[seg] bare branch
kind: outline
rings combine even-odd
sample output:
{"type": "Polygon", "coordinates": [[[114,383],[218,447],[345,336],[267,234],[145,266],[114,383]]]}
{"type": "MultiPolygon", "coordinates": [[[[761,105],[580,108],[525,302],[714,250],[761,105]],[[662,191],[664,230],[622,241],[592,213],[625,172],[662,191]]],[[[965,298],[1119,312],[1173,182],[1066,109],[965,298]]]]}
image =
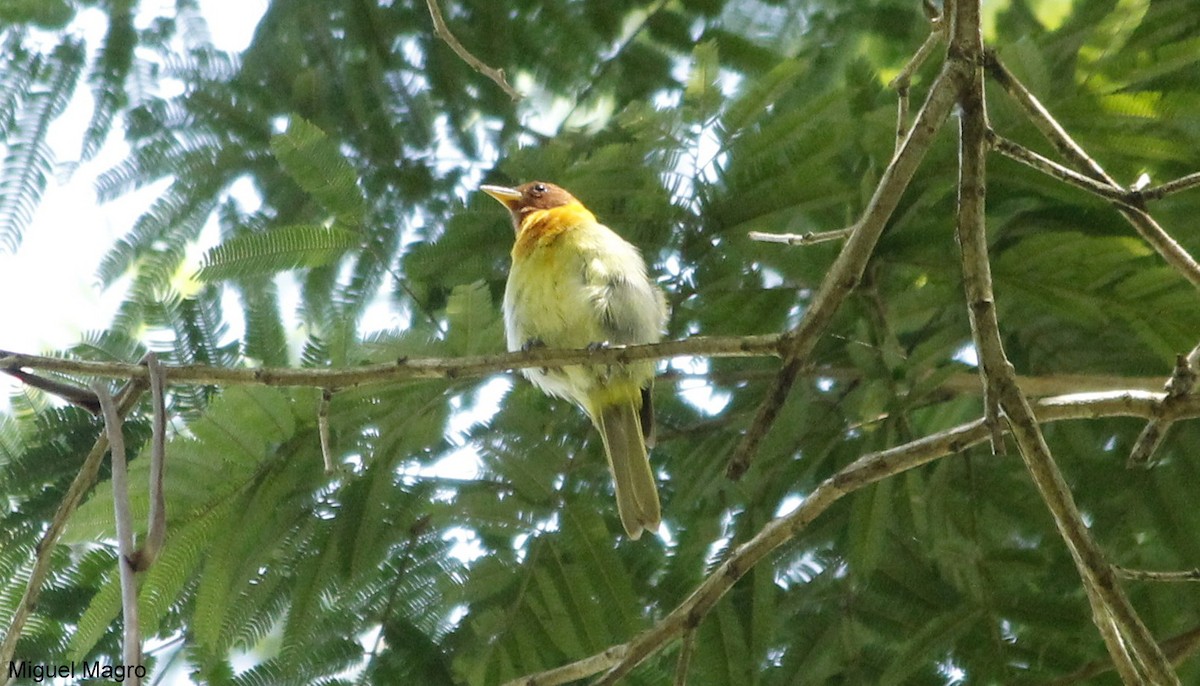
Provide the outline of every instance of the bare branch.
{"type": "MultiPolygon", "coordinates": [[[[1112,200],[1121,213],[1168,264],[1178,271],[1195,286],[1200,288],[1200,264],[1161,227],[1139,204],[1146,193],[1126,191],[1074,141],[1037,99],[1011,74],[994,53],[988,52],[984,58],[989,72],[1026,112],[1032,122],[1058,151],[1081,171],[1102,184],[1090,190],[1106,197],[1103,185],[1124,191],[1121,197],[1112,200]]],[[[1075,184],[1076,180],[1060,177],[1075,184]]],[[[1190,181],[1180,184],[1186,188],[1190,181]]],[[[1051,173],[1048,168],[1042,170],[1051,173]]]]}
{"type": "Polygon", "coordinates": [[[600,672],[619,662],[625,655],[627,651],[627,645],[620,645],[611,647],[596,655],[550,670],[531,675],[507,682],[503,686],[557,686],[577,680],[600,672]]]}
{"type": "Polygon", "coordinates": [[[936,9],[931,7],[931,11],[936,12],[930,18],[931,28],[930,33],[914,55],[888,85],[898,93],[898,105],[896,135],[896,151],[898,152],[908,131],[907,125],[909,105],[909,89],[913,75],[923,64],[944,36],[944,23],[936,9]]]}
{"type": "Polygon", "coordinates": [[[1147,200],[1155,200],[1160,199],[1168,195],[1193,188],[1200,187],[1200,172],[1196,172],[1171,181],[1152,187],[1140,192],[1141,197],[1147,200]]]}
{"type": "Polygon", "coordinates": [[[1116,576],[1127,579],[1141,581],[1170,582],[1200,582],[1200,568],[1182,571],[1160,571],[1138,570],[1121,567],[1114,567],[1116,576]]]}
{"type": "MultiPolygon", "coordinates": [[[[1196,627],[1175,636],[1162,642],[1161,646],[1163,651],[1174,665],[1180,664],[1200,649],[1200,627],[1196,627]]],[[[1113,669],[1112,663],[1106,660],[1096,660],[1085,665],[1073,673],[1047,683],[1046,686],[1068,686],[1081,683],[1088,682],[1097,676],[1113,669]]]]}
{"type": "Polygon", "coordinates": [[[1114,202],[1125,202],[1128,195],[1124,190],[1096,180],[1067,168],[1015,142],[988,131],[988,141],[992,149],[1010,158],[1077,187],[1114,202]]]}
{"type": "Polygon", "coordinates": [[[686,686],[691,657],[694,649],[695,639],[695,628],[685,632],[677,662],[674,682],[674,686],[686,686]]]}
{"type": "MultiPolygon", "coordinates": [[[[611,647],[600,653],[554,669],[510,681],[504,686],[557,686],[609,669],[599,683],[610,684],[693,627],[742,576],[778,547],[796,536],[840,498],[861,488],[984,442],[989,434],[985,421],[979,419],[926,437],[884,450],[865,455],[819,484],[797,509],[770,522],[752,538],[737,548],[679,605],[648,630],[626,643],[611,647]]],[[[1045,422],[1118,416],[1151,416],[1166,397],[1163,393],[1136,391],[1080,394],[1047,398],[1036,403],[1036,421],[1045,422]]],[[[1180,417],[1200,417],[1200,398],[1190,396],[1184,405],[1176,409],[1180,417]]]]}
{"type": "MultiPolygon", "coordinates": [[[[631,346],[613,346],[606,348],[568,350],[541,348],[520,352],[450,358],[401,358],[392,363],[368,365],[344,369],[265,368],[231,368],[200,365],[185,365],[166,367],[173,384],[185,384],[233,386],[239,385],[302,386],[318,388],[345,388],[379,384],[388,384],[417,379],[460,379],[531,367],[555,367],[581,363],[608,364],[691,355],[714,357],[764,357],[781,355],[785,335],[770,335],[731,337],[694,337],[683,340],[631,346]]],[[[0,354],[0,368],[12,365],[71,373],[100,378],[146,380],[148,375],[144,365],[127,363],[85,361],[15,353],[0,354]]]]}
{"type": "MultiPolygon", "coordinates": [[[[977,65],[971,64],[970,74],[959,97],[961,111],[959,158],[960,162],[956,224],[958,228],[960,245],[967,251],[963,231],[983,231],[986,184],[986,134],[988,129],[981,70],[977,65]]],[[[982,39],[979,33],[978,6],[971,0],[965,0],[954,5],[956,13],[951,16],[951,45],[957,57],[969,63],[977,60],[982,51],[982,39]]],[[[990,429],[993,454],[1005,454],[1005,449],[997,392],[992,384],[993,374],[989,373],[988,364],[981,359],[978,369],[982,385],[985,419],[990,429]]],[[[987,318],[987,311],[969,300],[968,314],[973,333],[987,318]]],[[[981,304],[994,311],[990,293],[975,294],[985,299],[981,304]]],[[[980,345],[978,336],[974,336],[976,347],[980,345]]]]}
{"type": "Polygon", "coordinates": [[[845,239],[853,233],[854,227],[818,233],[810,232],[802,234],[794,234],[788,233],[780,234],[752,231],[748,233],[748,237],[752,240],[764,242],[781,243],[794,246],[815,244],[824,242],[845,239]]]}
{"type": "Polygon", "coordinates": [[[100,415],[99,402],[92,391],[67,383],[29,373],[14,367],[0,369],[5,373],[18,379],[27,385],[55,396],[71,404],[82,408],[94,415],[100,415]]]}
{"type": "MultiPolygon", "coordinates": [[[[111,458],[111,469],[118,556],[117,560],[121,589],[123,628],[123,661],[126,666],[141,665],[141,643],[138,613],[138,595],[136,573],[133,563],[134,548],[132,516],[129,503],[125,443],[122,430],[122,418],[110,393],[104,384],[97,382],[92,386],[101,406],[111,458]]],[[[132,677],[133,686],[140,684],[140,679],[135,672],[132,677]]]]}
{"type": "Polygon", "coordinates": [[[462,45],[448,28],[436,0],[426,0],[431,17],[433,21],[435,34],[447,44],[459,57],[476,71],[490,79],[515,101],[520,100],[522,95],[507,82],[503,69],[494,69],[476,57],[462,45]]]}
{"type": "Polygon", "coordinates": [[[971,74],[960,94],[960,171],[956,233],[961,253],[964,287],[972,333],[989,396],[1003,409],[1027,468],[1073,558],[1093,610],[1093,619],[1125,683],[1178,684],[1178,678],[1114,579],[1113,572],[1087,528],[1044,439],[1028,401],[1017,385],[1015,372],[1004,351],[993,294],[984,217],[985,167],[988,128],[981,68],[982,44],[978,0],[959,0],[953,4],[949,53],[971,64],[971,74]]]}
{"type": "Polygon", "coordinates": [[[1112,187],[1120,187],[1070,136],[1050,114],[1040,102],[1007,68],[993,50],[985,50],[983,57],[986,70],[1017,103],[1027,112],[1031,121],[1062,156],[1087,175],[1112,187]]]}
{"type": "Polygon", "coordinates": [[[335,470],[335,463],[332,455],[329,418],[329,408],[332,397],[332,391],[328,389],[323,389],[320,404],[318,410],[318,430],[322,455],[326,475],[333,474],[335,470]]]}
{"type": "MultiPolygon", "coordinates": [[[[1167,405],[1181,397],[1191,393],[1197,382],[1200,363],[1200,344],[1196,345],[1188,355],[1179,355],[1172,375],[1165,385],[1167,399],[1164,403],[1164,415],[1168,410],[1167,405]]],[[[1161,444],[1174,421],[1164,416],[1151,419],[1138,437],[1127,461],[1127,467],[1143,466],[1148,465],[1153,455],[1161,444]]]]}
{"type": "Polygon", "coordinates": [[[860,280],[877,242],[934,137],[949,113],[962,76],[960,68],[947,62],[932,85],[929,94],[903,144],[884,171],[862,217],[827,273],[799,325],[786,335],[784,360],[780,371],[761,404],[753,421],[732,454],[727,471],[730,478],[736,479],[745,473],[762,439],[773,424],[806,358],[811,352],[845,299],[860,280]]]}
{"type": "Polygon", "coordinates": [[[1200,264],[1180,245],[1143,209],[1128,204],[1117,204],[1117,208],[1142,236],[1169,265],[1173,267],[1195,286],[1200,288],[1200,264]]]}
{"type": "Polygon", "coordinates": [[[136,571],[145,571],[155,562],[165,540],[166,523],[165,500],[163,485],[165,465],[165,452],[166,414],[165,395],[166,375],[160,359],[151,351],[146,357],[153,411],[149,485],[149,508],[146,540],[133,556],[133,566],[136,571]]]}

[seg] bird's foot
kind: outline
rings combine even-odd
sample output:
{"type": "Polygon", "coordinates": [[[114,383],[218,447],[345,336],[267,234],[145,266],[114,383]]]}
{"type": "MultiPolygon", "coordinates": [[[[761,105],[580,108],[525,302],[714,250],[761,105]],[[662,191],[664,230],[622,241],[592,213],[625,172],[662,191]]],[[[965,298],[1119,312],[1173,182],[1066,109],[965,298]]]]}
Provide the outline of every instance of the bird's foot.
{"type": "Polygon", "coordinates": [[[521,346],[521,352],[528,352],[532,350],[546,347],[545,342],[539,338],[529,338],[521,346]]]}
{"type": "Polygon", "coordinates": [[[589,351],[595,351],[602,350],[606,349],[610,347],[610,343],[607,341],[596,341],[588,344],[585,348],[589,351]]]}

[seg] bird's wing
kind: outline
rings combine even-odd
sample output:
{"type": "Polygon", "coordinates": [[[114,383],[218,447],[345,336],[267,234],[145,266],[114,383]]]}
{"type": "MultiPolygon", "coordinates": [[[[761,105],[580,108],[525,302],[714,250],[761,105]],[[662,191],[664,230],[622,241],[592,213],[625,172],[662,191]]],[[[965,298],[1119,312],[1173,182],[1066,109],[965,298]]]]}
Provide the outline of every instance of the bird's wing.
{"type": "Polygon", "coordinates": [[[606,240],[602,250],[589,251],[584,261],[584,281],[591,293],[591,301],[596,310],[597,320],[606,340],[614,344],[631,344],[655,342],[661,339],[666,315],[665,301],[661,291],[648,278],[644,262],[636,249],[609,231],[612,240],[606,240]]]}

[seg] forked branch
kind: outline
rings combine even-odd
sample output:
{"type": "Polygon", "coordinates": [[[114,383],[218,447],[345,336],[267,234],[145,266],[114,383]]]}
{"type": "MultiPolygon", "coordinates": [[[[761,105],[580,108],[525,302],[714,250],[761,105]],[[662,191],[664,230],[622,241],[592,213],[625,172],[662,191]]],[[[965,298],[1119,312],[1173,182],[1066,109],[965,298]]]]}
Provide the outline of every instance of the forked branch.
{"type": "MultiPolygon", "coordinates": [[[[778,547],[795,538],[832,505],[845,496],[869,485],[947,456],[959,453],[989,439],[989,431],[983,418],[891,448],[865,455],[819,484],[797,509],[770,522],[752,538],[738,547],[682,602],[649,629],[626,643],[610,647],[599,653],[551,670],[529,675],[507,682],[506,686],[556,686],[605,672],[596,684],[613,684],[646,659],[681,637],[704,617],[741,577],[778,547]]],[[[1164,393],[1138,392],[1092,393],[1045,398],[1035,403],[1036,421],[1046,422],[1116,416],[1152,416],[1165,397],[1164,393]]],[[[1200,398],[1190,397],[1174,411],[1179,418],[1200,416],[1200,398]]]]}

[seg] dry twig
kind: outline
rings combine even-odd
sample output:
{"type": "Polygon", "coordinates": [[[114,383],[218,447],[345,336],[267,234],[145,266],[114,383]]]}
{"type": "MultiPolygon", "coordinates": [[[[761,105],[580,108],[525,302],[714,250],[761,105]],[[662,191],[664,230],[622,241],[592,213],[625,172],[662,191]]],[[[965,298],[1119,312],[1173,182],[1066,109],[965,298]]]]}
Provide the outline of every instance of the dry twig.
{"type": "MultiPolygon", "coordinates": [[[[1140,204],[1150,191],[1128,191],[1107,174],[1100,165],[1083,150],[1037,99],[1003,64],[995,54],[989,51],[983,59],[989,73],[1025,111],[1031,121],[1056,149],[1083,174],[1099,182],[1101,186],[1088,189],[1112,201],[1118,210],[1166,262],[1195,286],[1200,288],[1200,264],[1147,213],[1140,204]],[[1112,196],[1113,190],[1120,195],[1116,200],[1112,196]]],[[[1057,171],[1052,171],[1051,162],[1042,158],[1034,165],[1036,154],[1031,153],[1024,159],[1014,158],[1080,186],[1077,178],[1063,176],[1057,171]]],[[[1181,190],[1194,184],[1188,176],[1183,178],[1170,190],[1181,190]]],[[[1161,197],[1161,191],[1156,191],[1156,197],[1161,197]]]]}
{"type": "Polygon", "coordinates": [[[1120,567],[1115,567],[1115,571],[1118,577],[1132,580],[1162,582],[1195,582],[1200,581],[1200,568],[1182,571],[1160,571],[1138,570],[1120,567]]]}
{"type": "Polygon", "coordinates": [[[152,403],[152,430],[149,484],[149,508],[146,540],[133,556],[133,568],[139,572],[147,570],[156,560],[164,542],[166,529],[166,510],[164,490],[166,414],[165,393],[166,373],[157,356],[152,351],[146,357],[152,403]]]}
{"type": "MultiPolygon", "coordinates": [[[[112,396],[104,384],[98,382],[92,386],[101,406],[111,458],[111,473],[118,554],[117,563],[119,571],[123,625],[123,664],[131,668],[141,664],[141,644],[138,611],[138,591],[134,559],[133,526],[128,494],[127,470],[125,444],[122,428],[123,421],[112,396]]],[[[140,684],[140,679],[135,672],[132,677],[133,686],[140,684]]]]}
{"type": "MultiPolygon", "coordinates": [[[[1200,375],[1200,342],[1189,353],[1178,357],[1174,371],[1165,386],[1167,397],[1164,407],[1192,392],[1200,375]]],[[[1148,464],[1169,430],[1174,421],[1163,417],[1159,417],[1149,421],[1135,442],[1127,462],[1127,467],[1144,466],[1148,464]]]]}
{"type": "Polygon", "coordinates": [[[755,231],[748,232],[748,237],[752,240],[764,242],[779,243],[795,246],[808,245],[831,241],[845,239],[853,233],[854,227],[824,232],[809,232],[802,234],[795,234],[789,233],[779,234],[755,231]]]}
{"type": "Polygon", "coordinates": [[[447,44],[459,57],[476,71],[490,79],[515,101],[520,100],[522,96],[508,83],[503,70],[491,67],[475,56],[463,46],[449,29],[446,23],[436,0],[426,0],[429,11],[433,22],[435,34],[447,44]]]}
{"type": "Polygon", "coordinates": [[[335,468],[335,462],[332,454],[329,419],[329,408],[332,397],[332,391],[328,389],[323,389],[318,411],[318,430],[320,446],[326,475],[334,474],[335,468]]]}

